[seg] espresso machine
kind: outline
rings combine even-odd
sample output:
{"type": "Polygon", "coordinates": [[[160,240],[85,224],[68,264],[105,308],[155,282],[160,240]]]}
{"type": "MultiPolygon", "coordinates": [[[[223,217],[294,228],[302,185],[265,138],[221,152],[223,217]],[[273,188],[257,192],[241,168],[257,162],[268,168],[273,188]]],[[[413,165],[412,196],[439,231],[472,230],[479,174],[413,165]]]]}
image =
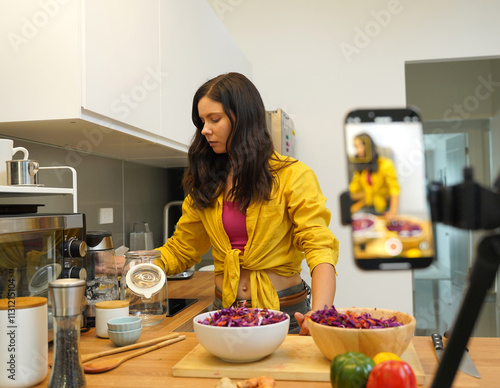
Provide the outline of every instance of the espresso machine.
{"type": "Polygon", "coordinates": [[[86,279],[86,271],[83,265],[83,258],[87,252],[85,215],[80,213],[68,214],[48,214],[28,213],[6,214],[5,207],[0,204],[0,299],[30,296],[39,296],[47,298],[49,302],[48,314],[49,330],[49,341],[53,337],[52,322],[52,314],[49,295],[49,282],[61,278],[71,278],[86,279]]]}

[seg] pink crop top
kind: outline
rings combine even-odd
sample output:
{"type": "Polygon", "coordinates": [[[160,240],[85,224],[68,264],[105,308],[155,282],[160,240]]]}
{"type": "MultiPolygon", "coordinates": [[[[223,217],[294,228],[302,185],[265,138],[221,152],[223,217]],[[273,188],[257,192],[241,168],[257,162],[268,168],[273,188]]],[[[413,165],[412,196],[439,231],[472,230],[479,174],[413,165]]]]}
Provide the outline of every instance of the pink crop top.
{"type": "Polygon", "coordinates": [[[244,249],[247,242],[248,238],[246,227],[246,214],[241,213],[238,208],[237,204],[232,202],[227,201],[223,201],[222,223],[227,234],[229,238],[233,249],[239,249],[244,255],[244,249]]]}

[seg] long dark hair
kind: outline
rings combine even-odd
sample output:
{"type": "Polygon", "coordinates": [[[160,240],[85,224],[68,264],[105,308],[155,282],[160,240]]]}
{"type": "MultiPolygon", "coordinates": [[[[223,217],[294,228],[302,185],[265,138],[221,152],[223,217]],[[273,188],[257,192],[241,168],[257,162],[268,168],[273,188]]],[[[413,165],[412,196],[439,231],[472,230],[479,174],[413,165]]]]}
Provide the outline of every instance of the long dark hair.
{"type": "Polygon", "coordinates": [[[238,73],[227,73],[212,79],[203,84],[194,95],[192,109],[192,120],[197,129],[188,152],[189,166],[183,180],[184,191],[192,196],[195,206],[202,208],[209,206],[224,190],[229,172],[232,170],[232,188],[229,194],[243,212],[253,200],[261,201],[270,199],[274,178],[268,160],[273,156],[274,150],[272,139],[266,125],[266,114],[262,98],[253,83],[243,75],[238,73]],[[231,123],[231,131],[227,140],[226,147],[227,152],[222,154],[215,153],[201,133],[204,125],[199,116],[198,103],[204,96],[222,104],[224,111],[231,123]]]}
{"type": "Polygon", "coordinates": [[[356,170],[366,170],[372,173],[378,171],[378,159],[379,157],[376,145],[371,136],[366,133],[362,133],[354,137],[362,142],[365,148],[365,153],[369,152],[371,156],[368,160],[364,160],[361,162],[355,162],[354,166],[356,170]]]}

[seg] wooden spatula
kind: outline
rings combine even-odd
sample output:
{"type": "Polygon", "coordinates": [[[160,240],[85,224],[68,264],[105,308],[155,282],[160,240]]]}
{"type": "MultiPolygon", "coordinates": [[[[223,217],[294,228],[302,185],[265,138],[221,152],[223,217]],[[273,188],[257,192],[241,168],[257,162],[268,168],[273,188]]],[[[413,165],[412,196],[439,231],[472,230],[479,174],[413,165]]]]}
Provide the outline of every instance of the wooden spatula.
{"type": "Polygon", "coordinates": [[[133,344],[125,346],[114,348],[109,350],[96,353],[88,354],[81,356],[82,363],[84,363],[97,358],[123,352],[148,346],[156,344],[160,342],[179,337],[179,334],[175,333],[156,338],[151,340],[140,342],[133,344]]]}
{"type": "Polygon", "coordinates": [[[112,358],[112,359],[98,361],[84,365],[83,368],[85,373],[93,374],[105,372],[113,369],[117,367],[127,360],[152,351],[157,349],[171,344],[185,339],[186,337],[184,334],[175,338],[164,341],[152,346],[144,348],[121,357],[112,358]]]}

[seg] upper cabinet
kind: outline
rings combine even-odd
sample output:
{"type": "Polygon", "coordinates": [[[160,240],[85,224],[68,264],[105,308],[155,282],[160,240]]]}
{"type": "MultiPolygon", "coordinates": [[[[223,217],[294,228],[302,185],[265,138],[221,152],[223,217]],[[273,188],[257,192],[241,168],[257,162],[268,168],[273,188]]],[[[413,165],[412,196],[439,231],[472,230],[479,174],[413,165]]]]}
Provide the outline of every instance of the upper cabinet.
{"type": "Polygon", "coordinates": [[[2,56],[0,76],[2,87],[0,94],[0,135],[11,136],[61,146],[83,152],[89,152],[161,166],[176,166],[185,164],[187,150],[194,128],[191,120],[192,98],[197,88],[208,79],[225,72],[238,71],[251,77],[251,66],[211,8],[205,0],[55,0],[43,2],[38,0],[0,1],[0,27],[5,38],[0,41],[2,56]]]}
{"type": "Polygon", "coordinates": [[[83,3],[82,55],[83,71],[82,85],[83,83],[82,108],[155,134],[160,134],[160,112],[162,72],[160,58],[160,20],[159,16],[160,0],[88,0],[83,3]]]}

